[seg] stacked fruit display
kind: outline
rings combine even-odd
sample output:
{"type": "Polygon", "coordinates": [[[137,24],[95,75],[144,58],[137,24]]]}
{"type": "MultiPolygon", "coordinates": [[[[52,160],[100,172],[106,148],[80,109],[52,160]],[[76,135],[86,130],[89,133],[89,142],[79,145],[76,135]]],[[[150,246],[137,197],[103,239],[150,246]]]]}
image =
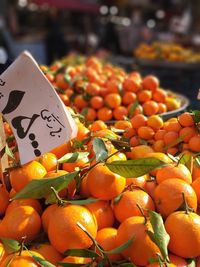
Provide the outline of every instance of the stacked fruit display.
{"type": "Polygon", "coordinates": [[[70,66],[61,61],[54,64],[50,67],[42,67],[47,77],[53,84],[77,123],[78,131],[76,138],[62,145],[24,165],[20,166],[16,142],[8,122],[3,122],[8,144],[0,153],[8,153],[10,164],[6,175],[1,177],[0,190],[0,267],[28,267],[95,266],[99,267],[108,266],[112,267],[157,266],[200,266],[200,137],[199,133],[200,121],[200,111],[185,112],[164,122],[158,113],[178,108],[180,103],[177,99],[160,88],[158,79],[150,74],[142,79],[139,73],[127,74],[122,70],[109,64],[104,64],[94,58],[91,58],[70,66]],[[114,118],[116,120],[110,125],[104,123],[114,118]]]}
{"type": "MultiPolygon", "coordinates": [[[[148,116],[156,114],[160,114],[178,109],[182,106],[181,99],[176,95],[161,88],[159,79],[152,75],[148,75],[142,78],[139,72],[126,73],[126,72],[118,67],[105,63],[94,57],[91,57],[82,61],[75,65],[67,65],[62,61],[57,62],[48,68],[49,67],[43,66],[41,67],[47,77],[52,83],[56,89],[64,103],[73,107],[78,112],[79,112],[85,116],[87,120],[92,121],[97,119],[105,121],[116,120],[120,120],[126,117],[131,118],[136,114],[142,112],[148,116]]],[[[76,58],[71,58],[73,64],[77,62],[76,58]]]]}
{"type": "Polygon", "coordinates": [[[134,55],[139,59],[157,60],[175,62],[195,63],[200,61],[200,54],[196,52],[191,49],[185,48],[179,44],[175,43],[170,43],[158,42],[158,41],[149,45],[145,43],[141,43],[138,47],[134,52],[134,55]]]}

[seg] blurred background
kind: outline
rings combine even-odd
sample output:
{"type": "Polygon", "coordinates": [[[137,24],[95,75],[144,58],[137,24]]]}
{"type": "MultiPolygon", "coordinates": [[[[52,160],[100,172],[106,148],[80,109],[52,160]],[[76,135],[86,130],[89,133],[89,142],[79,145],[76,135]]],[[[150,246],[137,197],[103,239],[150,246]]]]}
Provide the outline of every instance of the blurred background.
{"type": "Polygon", "coordinates": [[[200,46],[200,0],[194,0],[82,0],[0,0],[0,67],[1,72],[25,49],[31,52],[39,64],[50,64],[56,60],[74,52],[86,55],[96,54],[102,57],[108,57],[112,62],[121,66],[128,70],[136,69],[144,73],[154,73],[161,79],[163,86],[185,93],[192,101],[196,101],[197,90],[200,85],[200,79],[198,74],[200,58],[199,54],[200,46]]]}

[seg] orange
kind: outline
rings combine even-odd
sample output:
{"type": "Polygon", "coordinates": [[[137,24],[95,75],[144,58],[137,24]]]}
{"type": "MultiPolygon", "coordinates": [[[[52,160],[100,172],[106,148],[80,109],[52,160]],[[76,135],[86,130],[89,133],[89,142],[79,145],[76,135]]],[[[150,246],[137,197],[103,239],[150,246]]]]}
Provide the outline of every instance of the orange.
{"type": "Polygon", "coordinates": [[[60,261],[64,258],[63,257],[51,244],[47,243],[44,243],[31,247],[32,252],[33,251],[35,251],[44,257],[46,260],[55,265],[57,265],[59,261],[60,261]]]}
{"type": "Polygon", "coordinates": [[[75,162],[73,162],[63,163],[63,170],[68,171],[66,172],[71,172],[75,171],[75,168],[79,168],[81,169],[85,167],[89,166],[88,158],[86,157],[82,159],[75,162]]]}
{"type": "Polygon", "coordinates": [[[200,152],[200,135],[196,135],[192,137],[191,138],[189,141],[189,147],[191,151],[196,152],[200,152]]]}
{"type": "Polygon", "coordinates": [[[159,81],[157,77],[152,75],[148,75],[146,76],[145,76],[142,82],[142,87],[147,90],[152,90],[150,91],[154,92],[158,89],[159,85],[159,81]]]}
{"type": "Polygon", "coordinates": [[[103,107],[99,109],[97,113],[97,115],[98,119],[104,121],[108,121],[112,119],[112,111],[111,109],[106,107],[103,107]]]}
{"type": "Polygon", "coordinates": [[[107,138],[107,139],[110,138],[116,139],[117,137],[117,136],[112,130],[105,128],[107,129],[104,129],[97,131],[93,134],[94,137],[107,138]]]}
{"type": "Polygon", "coordinates": [[[123,134],[125,138],[130,138],[136,135],[136,130],[133,128],[127,128],[124,133],[125,134],[123,134]]]}
{"type": "Polygon", "coordinates": [[[164,123],[163,128],[165,130],[168,132],[172,131],[173,132],[179,132],[182,128],[180,124],[177,119],[176,119],[172,121],[168,120],[168,121],[164,123]]]}
{"type": "Polygon", "coordinates": [[[96,166],[91,170],[89,172],[87,176],[87,184],[89,191],[93,197],[100,198],[103,200],[110,200],[114,198],[120,194],[124,189],[126,184],[126,179],[123,177],[110,171],[107,167],[102,164],[99,164],[96,166]]]}
{"type": "Polygon", "coordinates": [[[30,251],[23,250],[20,255],[15,254],[11,254],[7,256],[4,260],[1,265],[1,267],[8,267],[6,266],[13,267],[40,267],[41,265],[34,260],[30,253],[32,253],[36,256],[40,258],[44,258],[38,253],[30,250],[30,251]]]}
{"type": "Polygon", "coordinates": [[[10,171],[10,180],[12,188],[17,192],[21,190],[23,188],[31,181],[34,179],[40,179],[44,177],[46,173],[46,169],[38,162],[36,161],[32,161],[26,164],[21,167],[18,167],[10,171]]]}
{"type": "MultiPolygon", "coordinates": [[[[104,249],[102,250],[109,251],[115,249],[117,246],[116,241],[117,233],[117,229],[113,228],[110,227],[110,228],[107,227],[102,229],[97,232],[96,240],[99,245],[104,249]]],[[[113,261],[117,261],[122,259],[122,255],[118,253],[114,254],[107,254],[108,257],[111,262],[113,261]]]]}
{"type": "Polygon", "coordinates": [[[153,148],[155,152],[164,152],[164,150],[165,144],[163,140],[158,140],[154,142],[152,146],[152,148],[153,148]]]}
{"type": "Polygon", "coordinates": [[[42,212],[42,208],[40,202],[36,199],[28,198],[26,199],[20,199],[12,200],[8,206],[6,210],[6,215],[8,212],[12,212],[13,209],[19,206],[30,206],[34,208],[38,213],[39,214],[43,213],[42,212]]]}
{"type": "Polygon", "coordinates": [[[141,88],[141,83],[140,79],[126,78],[128,79],[125,79],[123,83],[123,87],[125,91],[130,91],[135,93],[138,92],[141,88]]]}
{"type": "Polygon", "coordinates": [[[148,116],[155,115],[157,113],[158,113],[159,108],[158,103],[152,100],[148,100],[150,101],[146,101],[143,105],[144,114],[148,116]]]}
{"type": "Polygon", "coordinates": [[[69,87],[69,83],[65,80],[64,75],[63,73],[58,73],[56,76],[56,83],[57,87],[62,89],[65,90],[69,87]]]}
{"type": "Polygon", "coordinates": [[[133,128],[138,129],[139,127],[146,126],[147,122],[147,117],[142,114],[138,114],[136,115],[131,119],[131,123],[133,128]]]}
{"type": "Polygon", "coordinates": [[[78,130],[77,135],[75,139],[81,141],[89,136],[89,132],[90,133],[88,128],[84,126],[85,125],[79,122],[77,126],[78,126],[78,130]]]}
{"type": "Polygon", "coordinates": [[[197,209],[197,197],[195,192],[193,188],[189,184],[184,181],[180,179],[169,179],[165,180],[158,185],[155,190],[154,197],[154,201],[156,205],[158,211],[162,216],[166,218],[168,216],[173,212],[180,208],[183,203],[183,196],[182,194],[184,193],[186,201],[189,207],[193,209],[195,212],[197,209]]]}
{"type": "Polygon", "coordinates": [[[70,100],[68,96],[67,95],[63,93],[60,93],[58,94],[63,103],[67,106],[70,104],[70,100]]]}
{"type": "Polygon", "coordinates": [[[55,170],[57,166],[57,159],[56,155],[50,152],[43,154],[39,159],[39,161],[45,168],[47,172],[55,170]]]}
{"type": "Polygon", "coordinates": [[[172,97],[166,97],[166,102],[167,110],[170,111],[180,108],[181,104],[181,102],[179,100],[172,97]]]}
{"type": "Polygon", "coordinates": [[[131,147],[135,147],[141,144],[141,141],[139,137],[137,136],[133,136],[131,137],[129,142],[131,147]]]}
{"type": "Polygon", "coordinates": [[[163,89],[159,88],[153,92],[153,97],[152,95],[153,100],[159,103],[165,103],[167,95],[167,92],[163,89]]]}
{"type": "MultiPolygon", "coordinates": [[[[161,114],[167,112],[167,108],[166,104],[162,103],[158,103],[158,113],[161,114]]],[[[154,98],[154,100],[155,100],[155,99],[154,98]]]]}
{"type": "Polygon", "coordinates": [[[58,206],[57,204],[53,204],[49,206],[43,211],[45,212],[43,212],[41,217],[42,223],[42,224],[44,232],[47,232],[48,230],[49,223],[51,215],[52,217],[54,213],[54,212],[58,206]]]}
{"type": "Polygon", "coordinates": [[[128,129],[132,129],[132,125],[130,121],[120,120],[118,121],[116,121],[114,125],[115,128],[124,130],[128,129]]]}
{"type": "Polygon", "coordinates": [[[152,198],[154,201],[155,190],[157,186],[156,180],[147,180],[144,186],[145,193],[146,191],[152,198]]]}
{"type": "Polygon", "coordinates": [[[0,243],[0,267],[2,263],[7,256],[7,253],[2,243],[0,243]]]}
{"type": "Polygon", "coordinates": [[[197,179],[193,181],[192,186],[194,190],[196,193],[197,197],[198,205],[200,205],[200,175],[198,179],[197,177],[197,179]]]}
{"type": "MultiPolygon", "coordinates": [[[[74,256],[69,256],[65,257],[62,261],[59,262],[66,263],[77,264],[79,266],[78,264],[81,264],[83,266],[88,263],[92,261],[91,258],[78,257],[74,256]]],[[[61,265],[58,265],[58,267],[61,267],[61,265]]]]}
{"type": "Polygon", "coordinates": [[[177,140],[179,136],[177,132],[171,131],[167,132],[164,136],[163,139],[165,143],[165,145],[168,145],[175,146],[176,144],[173,145],[174,141],[175,143],[176,141],[177,140]]]}
{"type": "Polygon", "coordinates": [[[147,267],[161,267],[159,266],[168,267],[176,267],[178,266],[172,263],[163,263],[163,265],[159,265],[161,264],[159,262],[155,262],[155,263],[148,264],[147,267]]]}
{"type": "Polygon", "coordinates": [[[87,208],[77,205],[67,205],[63,206],[60,206],[55,209],[53,217],[50,217],[48,229],[48,235],[50,242],[55,249],[62,253],[64,253],[67,249],[80,248],[88,248],[92,245],[92,241],[82,229],[80,229],[77,223],[81,224],[90,234],[94,238],[96,237],[97,229],[97,225],[95,219],[91,213],[87,208]]]}
{"type": "Polygon", "coordinates": [[[145,175],[133,178],[126,178],[126,185],[129,186],[138,187],[143,188],[146,182],[149,178],[149,175],[147,174],[145,175]]]}
{"type": "Polygon", "coordinates": [[[9,194],[4,185],[0,184],[0,216],[4,215],[5,212],[9,204],[9,194]]]}
{"type": "Polygon", "coordinates": [[[148,126],[140,126],[142,127],[138,128],[138,136],[143,139],[145,140],[149,140],[153,138],[155,134],[154,130],[150,127],[148,126]]]}
{"type": "Polygon", "coordinates": [[[1,227],[0,236],[3,237],[11,238],[20,241],[22,237],[26,236],[26,240],[31,240],[35,238],[39,233],[41,228],[41,220],[39,215],[35,210],[35,209],[30,206],[18,206],[11,211],[13,212],[8,212],[1,222],[1,227]]]}
{"type": "Polygon", "coordinates": [[[148,156],[148,153],[154,152],[152,148],[150,146],[144,145],[141,145],[137,146],[133,148],[131,148],[131,152],[126,152],[127,157],[131,159],[137,159],[145,157],[148,157],[147,154],[148,156]]]}
{"type": "Polygon", "coordinates": [[[140,216],[134,216],[127,219],[123,222],[120,225],[118,229],[116,241],[118,246],[123,244],[132,238],[134,238],[133,242],[126,250],[122,251],[122,255],[126,258],[130,259],[134,264],[141,266],[145,266],[149,263],[149,259],[152,258],[157,258],[157,253],[160,253],[159,248],[151,240],[147,233],[147,230],[152,230],[150,223],[144,224],[144,217],[140,216]]]}
{"type": "Polygon", "coordinates": [[[114,222],[114,214],[112,209],[108,201],[100,200],[96,202],[95,202],[85,205],[95,217],[97,222],[98,227],[98,231],[99,230],[106,227],[112,227],[112,226],[114,222]]]}
{"type": "Polygon", "coordinates": [[[85,90],[89,95],[94,96],[99,95],[100,91],[100,88],[98,84],[94,83],[88,83],[87,87],[86,85],[86,90],[85,90]]]}
{"type": "Polygon", "coordinates": [[[196,165],[198,164],[194,162],[192,172],[192,179],[193,181],[200,177],[200,166],[198,165],[196,165]]]}
{"type": "Polygon", "coordinates": [[[123,104],[127,106],[128,105],[134,103],[137,97],[135,93],[134,92],[126,91],[128,92],[124,92],[124,94],[122,98],[122,100],[123,104]]]}
{"type": "Polygon", "coordinates": [[[150,116],[147,120],[147,126],[151,127],[154,131],[156,131],[163,127],[163,122],[162,118],[157,115],[154,115],[150,116]]]}
{"type": "Polygon", "coordinates": [[[128,112],[127,108],[123,106],[120,106],[118,107],[113,110],[113,115],[116,120],[122,120],[126,117],[128,116],[128,112]]]}
{"type": "MultiPolygon", "coordinates": [[[[148,157],[150,157],[156,158],[164,162],[165,163],[172,163],[172,161],[166,154],[159,152],[152,152],[154,153],[150,153],[149,152],[148,157]]],[[[157,169],[152,171],[149,173],[153,176],[156,176],[157,169]]]]}
{"type": "Polygon", "coordinates": [[[113,203],[113,208],[115,216],[119,222],[123,222],[124,221],[128,218],[134,216],[141,216],[141,212],[137,206],[138,205],[143,209],[145,214],[147,213],[146,211],[147,209],[151,210],[155,210],[155,206],[153,201],[149,195],[145,192],[143,190],[135,189],[137,190],[129,191],[125,191],[120,199],[117,203],[113,203]]]}
{"type": "Polygon", "coordinates": [[[95,109],[99,109],[103,107],[104,105],[104,99],[100,96],[94,96],[90,99],[90,103],[91,107],[95,109]]]}
{"type": "Polygon", "coordinates": [[[55,154],[57,158],[58,159],[65,155],[66,154],[70,152],[71,152],[71,144],[72,143],[68,142],[66,143],[65,143],[57,147],[52,150],[51,149],[51,153],[55,154]]]}
{"type": "Polygon", "coordinates": [[[79,108],[80,109],[86,108],[88,106],[88,102],[84,99],[83,95],[77,95],[74,99],[74,103],[75,107],[79,108]]]}
{"type": "Polygon", "coordinates": [[[192,116],[189,112],[185,112],[183,113],[180,115],[179,115],[178,119],[180,124],[182,125],[180,126],[187,127],[194,126],[194,124],[195,124],[192,116]]]}
{"type": "Polygon", "coordinates": [[[187,143],[192,137],[196,135],[196,133],[197,133],[195,128],[193,127],[185,127],[181,129],[179,133],[179,136],[183,138],[183,141],[187,143]]]}
{"type": "Polygon", "coordinates": [[[97,115],[96,110],[92,108],[88,107],[89,108],[86,108],[82,110],[82,115],[83,113],[87,121],[94,121],[96,119],[97,115]]]}
{"type": "Polygon", "coordinates": [[[152,92],[148,90],[142,90],[138,92],[137,97],[139,102],[142,103],[146,102],[147,101],[151,100],[152,96],[152,92]]]}
{"type": "Polygon", "coordinates": [[[186,267],[188,266],[186,260],[181,257],[175,255],[170,253],[169,256],[169,258],[170,262],[174,264],[178,267],[186,267]]]}
{"type": "Polygon", "coordinates": [[[157,182],[160,183],[165,180],[168,179],[172,178],[176,178],[181,179],[185,181],[189,184],[191,184],[192,180],[191,174],[187,167],[185,165],[181,164],[175,165],[171,164],[167,166],[157,170],[156,177],[157,182]]]}
{"type": "Polygon", "coordinates": [[[163,140],[165,133],[166,135],[166,130],[162,129],[161,129],[157,130],[157,132],[155,134],[154,139],[157,140],[163,140]]]}
{"type": "Polygon", "coordinates": [[[100,130],[107,129],[107,125],[105,124],[106,123],[100,120],[97,120],[93,122],[89,127],[89,129],[93,132],[99,131],[100,130]]]}
{"type": "Polygon", "coordinates": [[[107,95],[106,94],[105,101],[106,104],[109,108],[114,109],[120,106],[121,102],[122,102],[121,97],[118,93],[111,93],[107,95]]]}
{"type": "Polygon", "coordinates": [[[134,104],[133,102],[133,104],[129,104],[127,108],[128,112],[130,117],[132,117],[138,114],[142,114],[143,113],[143,109],[141,105],[139,103],[136,107],[136,109],[135,107],[133,112],[132,113],[132,108],[134,104]]]}
{"type": "Polygon", "coordinates": [[[200,233],[199,229],[200,225],[200,216],[195,213],[189,212],[188,214],[184,211],[178,211],[173,213],[168,216],[165,222],[165,226],[166,230],[170,237],[169,248],[170,251],[176,255],[185,258],[191,258],[196,257],[200,255],[200,233]]]}

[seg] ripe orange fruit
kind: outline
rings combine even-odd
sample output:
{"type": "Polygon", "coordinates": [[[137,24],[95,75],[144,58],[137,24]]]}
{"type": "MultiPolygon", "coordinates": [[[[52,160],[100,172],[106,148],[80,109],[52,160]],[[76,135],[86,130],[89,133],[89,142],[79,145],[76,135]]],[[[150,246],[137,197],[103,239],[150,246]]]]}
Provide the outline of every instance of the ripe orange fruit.
{"type": "Polygon", "coordinates": [[[156,180],[147,180],[144,186],[145,193],[146,191],[152,198],[153,200],[154,198],[155,190],[157,186],[157,184],[156,180]]]}
{"type": "Polygon", "coordinates": [[[92,241],[82,229],[80,229],[77,223],[81,224],[95,239],[97,231],[97,226],[95,218],[87,208],[77,205],[66,205],[57,207],[54,212],[54,216],[50,216],[48,230],[48,235],[50,242],[55,249],[62,253],[64,253],[67,249],[80,248],[88,248],[92,245],[92,241]]]}
{"type": "Polygon", "coordinates": [[[118,121],[116,121],[114,125],[115,128],[124,130],[128,129],[132,129],[132,125],[130,121],[120,120],[118,121]]]}
{"type": "Polygon", "coordinates": [[[152,146],[152,148],[153,148],[155,152],[164,152],[164,150],[165,144],[163,140],[158,140],[154,142],[152,146]]]}
{"type": "Polygon", "coordinates": [[[12,200],[8,206],[6,210],[6,215],[8,212],[12,212],[13,209],[19,206],[30,206],[34,208],[38,213],[38,214],[42,214],[42,208],[40,202],[36,199],[29,198],[25,199],[20,199],[12,200]]]}
{"type": "Polygon", "coordinates": [[[189,212],[188,214],[184,211],[178,211],[173,213],[168,216],[165,222],[165,226],[166,230],[170,237],[169,248],[170,251],[176,255],[185,258],[191,258],[196,257],[200,255],[200,233],[199,229],[200,225],[200,216],[195,213],[189,212]]]}
{"type": "Polygon", "coordinates": [[[189,184],[191,184],[192,180],[191,174],[187,167],[185,165],[181,164],[175,165],[171,164],[167,166],[157,170],[156,177],[156,181],[157,179],[158,184],[167,179],[174,178],[176,178],[181,179],[185,181],[189,184]]]}
{"type": "Polygon", "coordinates": [[[43,154],[39,159],[39,161],[45,168],[47,172],[55,170],[57,166],[57,159],[56,155],[50,152],[43,154]]]}
{"type": "Polygon", "coordinates": [[[126,117],[128,116],[128,112],[127,108],[123,106],[120,106],[118,107],[113,110],[113,115],[116,120],[122,120],[126,117]]]}
{"type": "Polygon", "coordinates": [[[148,90],[143,90],[139,91],[137,95],[138,99],[139,102],[142,103],[143,103],[147,101],[151,100],[152,96],[152,92],[148,90]]]}
{"type": "Polygon", "coordinates": [[[1,242],[0,245],[0,267],[2,263],[7,256],[7,253],[5,249],[3,244],[1,242]]]}
{"type": "Polygon", "coordinates": [[[131,149],[131,152],[126,152],[127,157],[131,159],[137,159],[145,157],[148,157],[148,153],[150,153],[154,152],[152,148],[150,146],[144,145],[141,145],[137,146],[131,149]]]}
{"type": "Polygon", "coordinates": [[[192,170],[192,179],[193,181],[200,177],[200,166],[198,166],[196,162],[194,162],[192,170]]]}
{"type": "Polygon", "coordinates": [[[98,119],[104,121],[108,121],[112,119],[112,110],[106,107],[104,107],[100,108],[97,112],[97,115],[98,119]]]}
{"type": "Polygon", "coordinates": [[[166,133],[163,138],[165,145],[168,145],[175,146],[176,144],[173,145],[174,141],[175,143],[176,141],[177,140],[179,136],[177,132],[171,131],[170,131],[166,133]]]}
{"type": "Polygon", "coordinates": [[[131,147],[135,147],[139,145],[140,145],[141,141],[139,137],[137,136],[133,136],[131,137],[129,142],[131,147]]]}
{"type": "Polygon", "coordinates": [[[82,159],[75,162],[71,162],[63,163],[63,170],[68,171],[66,172],[71,172],[75,171],[75,168],[79,168],[81,169],[85,167],[89,166],[88,158],[86,157],[82,159]]]}
{"type": "Polygon", "coordinates": [[[71,144],[72,143],[68,142],[66,143],[65,143],[57,147],[52,150],[51,149],[51,153],[55,154],[57,158],[58,159],[65,155],[66,154],[70,152],[71,152],[71,144]]]}
{"type": "Polygon", "coordinates": [[[128,218],[134,216],[141,216],[141,212],[138,207],[137,205],[138,205],[143,209],[145,214],[147,214],[146,210],[148,209],[151,210],[155,210],[155,206],[153,201],[149,195],[145,192],[143,190],[135,189],[137,190],[129,191],[125,191],[120,199],[117,203],[113,203],[113,208],[115,216],[119,222],[123,222],[124,221],[128,218]]]}
{"type": "MultiPolygon", "coordinates": [[[[181,129],[179,133],[179,136],[182,137],[184,142],[189,142],[189,141],[192,137],[196,135],[196,133],[197,133],[195,128],[193,127],[185,127],[181,129]]],[[[188,147],[189,149],[189,146],[188,147]]]]}
{"type": "Polygon", "coordinates": [[[183,196],[182,194],[184,193],[186,201],[189,207],[193,209],[195,213],[197,209],[197,197],[195,192],[193,188],[189,184],[184,181],[180,179],[169,179],[165,180],[158,185],[155,190],[154,195],[154,201],[156,205],[158,211],[162,216],[166,218],[168,216],[173,212],[180,208],[183,203],[183,196]]]}
{"type": "Polygon", "coordinates": [[[84,139],[88,137],[89,133],[89,129],[83,125],[83,124],[79,122],[77,126],[78,126],[78,131],[77,133],[76,140],[82,141],[84,139]]]}
{"type": "Polygon", "coordinates": [[[112,227],[112,226],[114,222],[114,214],[112,209],[108,201],[100,200],[96,202],[95,202],[85,205],[95,217],[97,222],[98,227],[98,231],[99,230],[106,227],[112,227]]]}
{"type": "Polygon", "coordinates": [[[200,135],[196,135],[192,137],[191,138],[189,141],[189,147],[191,151],[196,152],[200,152],[200,135]]]}
{"type": "MultiPolygon", "coordinates": [[[[65,257],[62,261],[59,262],[66,263],[76,264],[79,265],[77,264],[81,265],[80,264],[84,266],[86,264],[92,261],[91,258],[78,257],[74,256],[69,256],[65,257]]],[[[61,267],[61,265],[58,265],[58,267],[61,267]]]]}
{"type": "Polygon", "coordinates": [[[146,101],[143,105],[142,108],[143,106],[144,114],[148,116],[149,116],[157,114],[159,109],[158,103],[152,100],[148,100],[150,101],[146,101]]]}
{"type": "Polygon", "coordinates": [[[122,100],[123,104],[127,106],[128,105],[134,103],[137,97],[135,93],[134,92],[126,91],[128,92],[124,92],[124,94],[122,98],[122,100]]]}
{"type": "Polygon", "coordinates": [[[82,110],[83,113],[87,121],[94,121],[96,119],[97,115],[96,110],[90,107],[87,108],[82,110]]]}
{"type": "Polygon", "coordinates": [[[4,215],[5,212],[9,204],[9,197],[10,199],[9,195],[8,191],[7,191],[5,186],[1,184],[0,185],[0,216],[4,215]]]}
{"type": "Polygon", "coordinates": [[[114,109],[120,106],[121,102],[122,102],[121,97],[118,93],[111,93],[107,95],[106,94],[105,101],[106,104],[109,108],[114,109]]]}
{"type": "Polygon", "coordinates": [[[174,264],[178,267],[186,267],[188,266],[186,260],[181,257],[175,255],[170,253],[169,256],[169,258],[170,262],[174,264]]]}
{"type": "Polygon", "coordinates": [[[149,178],[149,175],[147,174],[145,175],[133,178],[126,178],[126,185],[129,186],[138,187],[143,188],[146,182],[149,178]]]}
{"type": "Polygon", "coordinates": [[[154,131],[156,131],[163,127],[163,122],[162,118],[157,115],[154,115],[150,116],[147,120],[147,126],[151,127],[154,131]]]}
{"type": "Polygon", "coordinates": [[[198,179],[197,177],[197,179],[193,181],[192,186],[194,190],[196,193],[197,197],[198,205],[200,205],[200,175],[198,179]]]}
{"type": "Polygon", "coordinates": [[[122,255],[126,258],[130,259],[134,264],[142,266],[146,266],[149,262],[150,257],[151,258],[155,258],[157,257],[157,253],[160,253],[159,248],[151,240],[147,233],[147,230],[152,230],[150,223],[144,224],[144,217],[140,216],[134,216],[127,219],[123,222],[120,225],[118,229],[116,241],[118,246],[123,244],[132,238],[134,238],[133,242],[126,250],[122,251],[122,255]]]}
{"type": "Polygon", "coordinates": [[[163,89],[159,88],[153,92],[153,97],[152,95],[153,100],[159,103],[165,103],[167,95],[166,91],[163,89]]]}
{"type": "Polygon", "coordinates": [[[46,260],[55,265],[57,265],[63,258],[63,257],[51,244],[47,243],[44,243],[31,247],[31,250],[36,252],[43,256],[46,260]]]}
{"type": "Polygon", "coordinates": [[[3,219],[1,223],[0,236],[3,237],[11,238],[20,241],[22,237],[26,236],[26,240],[31,240],[35,238],[38,234],[40,232],[41,226],[41,220],[39,215],[35,210],[35,209],[30,206],[18,206],[11,211],[13,212],[8,212],[3,219]]]}
{"type": "Polygon", "coordinates": [[[138,136],[143,139],[148,140],[152,139],[154,137],[155,133],[153,129],[151,127],[147,126],[142,126],[138,128],[138,136]]]}
{"type": "Polygon", "coordinates": [[[93,122],[89,127],[89,129],[93,132],[99,131],[100,130],[107,129],[107,125],[105,124],[106,123],[100,120],[97,120],[93,122]]]}
{"type": "Polygon", "coordinates": [[[14,254],[9,254],[3,261],[1,265],[1,267],[8,267],[6,266],[13,267],[40,267],[41,265],[34,260],[30,253],[32,253],[36,256],[40,258],[44,258],[39,253],[29,250],[30,251],[23,250],[20,255],[14,254]]]}
{"type": "Polygon", "coordinates": [[[84,99],[83,95],[77,95],[74,99],[74,103],[75,107],[79,108],[80,109],[86,108],[88,106],[88,102],[84,99]]]}
{"type": "MultiPolygon", "coordinates": [[[[158,113],[161,114],[167,112],[167,108],[166,104],[162,103],[158,103],[158,113]]],[[[154,98],[154,100],[155,100],[155,99],[154,98]]]]}
{"type": "Polygon", "coordinates": [[[189,112],[186,112],[182,113],[180,116],[179,114],[178,120],[181,125],[181,126],[186,127],[194,126],[194,124],[195,124],[192,116],[189,112]]]}
{"type": "Polygon", "coordinates": [[[167,131],[168,132],[172,131],[173,132],[179,132],[182,128],[180,124],[177,119],[173,120],[169,120],[166,122],[164,122],[163,127],[163,129],[167,131]]]}
{"type": "Polygon", "coordinates": [[[134,116],[132,116],[134,117],[130,120],[133,128],[138,129],[139,127],[146,126],[147,122],[147,117],[142,114],[138,114],[134,116]]]}
{"type": "Polygon", "coordinates": [[[52,215],[53,217],[54,212],[58,206],[57,204],[53,204],[49,206],[43,211],[45,212],[43,212],[41,217],[42,223],[42,224],[44,232],[47,232],[48,230],[49,222],[52,215]]]}
{"type": "Polygon", "coordinates": [[[90,99],[90,103],[91,107],[95,109],[99,109],[103,107],[104,105],[104,99],[100,96],[94,96],[90,99]]]}
{"type": "Polygon", "coordinates": [[[98,84],[94,83],[88,83],[88,85],[86,87],[86,91],[89,95],[94,96],[99,95],[100,91],[100,88],[98,84]]]}
{"type": "Polygon", "coordinates": [[[139,79],[128,78],[124,80],[123,85],[124,90],[127,91],[134,92],[134,93],[138,92],[141,88],[141,83],[140,79],[139,79]]]}
{"type": "Polygon", "coordinates": [[[145,76],[142,82],[142,87],[147,90],[152,90],[150,91],[154,92],[158,89],[160,81],[159,83],[159,81],[157,77],[153,75],[149,75],[145,76]]]}
{"type": "Polygon", "coordinates": [[[156,131],[154,138],[156,140],[163,140],[165,133],[166,135],[166,130],[162,129],[160,129],[156,131]]]}
{"type": "MultiPolygon", "coordinates": [[[[116,241],[117,233],[117,229],[113,228],[110,227],[110,228],[107,227],[102,229],[97,232],[96,240],[99,245],[106,251],[109,251],[115,249],[117,246],[116,241]]],[[[118,253],[114,254],[108,254],[108,257],[110,261],[117,261],[122,259],[122,255],[118,253]]],[[[97,252],[98,254],[98,251],[97,252]]]]}
{"type": "Polygon", "coordinates": [[[46,169],[38,162],[36,161],[32,161],[26,164],[21,167],[18,167],[10,171],[10,180],[12,188],[17,192],[19,191],[27,185],[31,180],[36,179],[40,179],[44,177],[46,173],[46,169]]]}
{"type": "Polygon", "coordinates": [[[99,164],[96,166],[91,170],[89,172],[87,176],[87,185],[89,189],[89,191],[93,197],[100,198],[103,200],[110,200],[114,198],[120,194],[124,189],[126,184],[126,179],[123,177],[110,171],[107,167],[102,164],[99,164]]]}
{"type": "MultiPolygon", "coordinates": [[[[162,264],[161,266],[159,262],[153,262],[155,263],[148,264],[147,267],[158,267],[162,266],[162,264]]],[[[168,267],[176,267],[178,266],[172,263],[163,263],[163,266],[168,267]]]]}

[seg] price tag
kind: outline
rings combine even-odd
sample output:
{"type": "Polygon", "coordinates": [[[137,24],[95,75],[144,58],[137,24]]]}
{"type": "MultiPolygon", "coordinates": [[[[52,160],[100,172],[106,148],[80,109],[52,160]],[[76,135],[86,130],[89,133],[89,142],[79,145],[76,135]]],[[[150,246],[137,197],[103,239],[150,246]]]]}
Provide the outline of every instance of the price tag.
{"type": "Polygon", "coordinates": [[[10,124],[17,142],[19,150],[21,164],[24,164],[60,145],[76,136],[77,132],[77,128],[74,121],[52,86],[41,71],[36,62],[28,52],[23,52],[5,72],[0,77],[0,111],[10,124]]]}
{"type": "MultiPolygon", "coordinates": [[[[6,137],[5,135],[3,122],[1,114],[0,115],[0,151],[5,148],[6,142],[6,137]]],[[[4,153],[5,154],[1,157],[0,158],[0,180],[3,181],[3,174],[6,168],[8,168],[8,158],[6,154],[4,153]]]]}

